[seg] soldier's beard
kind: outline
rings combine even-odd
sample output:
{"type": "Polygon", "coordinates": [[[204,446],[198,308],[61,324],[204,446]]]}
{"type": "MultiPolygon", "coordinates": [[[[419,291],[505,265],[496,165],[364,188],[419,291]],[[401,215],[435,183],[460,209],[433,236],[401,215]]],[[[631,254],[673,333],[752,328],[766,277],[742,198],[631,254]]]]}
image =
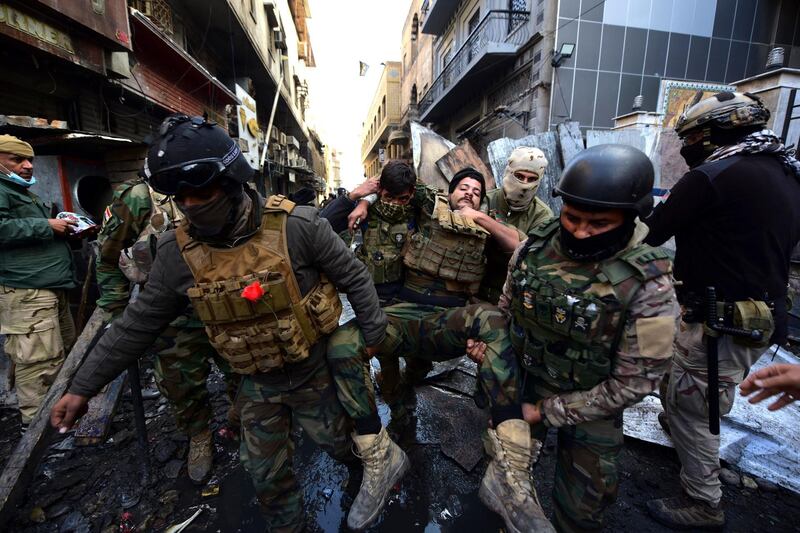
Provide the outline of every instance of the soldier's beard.
{"type": "Polygon", "coordinates": [[[618,227],[600,234],[581,239],[577,238],[562,225],[560,229],[560,242],[562,250],[570,259],[585,262],[597,262],[611,257],[626,247],[632,237],[635,227],[635,218],[629,217],[618,227]]]}

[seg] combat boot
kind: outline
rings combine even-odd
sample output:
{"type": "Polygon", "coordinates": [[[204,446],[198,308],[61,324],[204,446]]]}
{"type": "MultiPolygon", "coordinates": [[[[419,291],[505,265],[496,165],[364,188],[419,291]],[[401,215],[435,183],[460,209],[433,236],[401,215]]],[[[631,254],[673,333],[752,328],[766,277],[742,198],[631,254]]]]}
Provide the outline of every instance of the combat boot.
{"type": "Polygon", "coordinates": [[[194,483],[199,484],[203,482],[211,470],[212,462],[212,436],[210,430],[207,429],[202,432],[191,437],[190,442],[187,468],[189,477],[194,483]]]}
{"type": "Polygon", "coordinates": [[[479,491],[479,497],[484,504],[503,518],[508,531],[513,533],[544,532],[556,532],[542,509],[537,496],[531,475],[531,467],[538,455],[543,443],[531,437],[529,424],[520,418],[501,422],[495,430],[489,428],[487,445],[491,460],[482,481],[479,491]]]}
{"type": "Polygon", "coordinates": [[[721,530],[725,523],[725,516],[720,504],[713,506],[709,503],[692,498],[682,492],[681,496],[651,500],[646,503],[648,512],[655,520],[673,529],[686,530],[704,529],[709,530],[721,530]]]}
{"type": "Polygon", "coordinates": [[[356,454],[363,462],[364,467],[362,485],[350,509],[347,520],[348,527],[354,530],[362,530],[371,525],[378,516],[386,503],[386,499],[391,488],[400,480],[410,467],[409,459],[403,450],[391,439],[383,426],[378,434],[362,435],[353,434],[353,440],[357,449],[356,454]]]}

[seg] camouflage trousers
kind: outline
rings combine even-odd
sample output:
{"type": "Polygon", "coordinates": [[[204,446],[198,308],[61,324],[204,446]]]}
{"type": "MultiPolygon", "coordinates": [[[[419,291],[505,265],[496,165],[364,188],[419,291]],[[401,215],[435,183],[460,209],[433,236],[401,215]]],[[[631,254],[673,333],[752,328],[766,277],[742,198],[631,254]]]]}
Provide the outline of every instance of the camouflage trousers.
{"type": "Polygon", "coordinates": [[[21,416],[23,424],[30,423],[61,368],[66,356],[76,339],[75,326],[70,312],[67,292],[62,290],[12,288],[0,285],[0,333],[6,335],[5,352],[14,364],[13,376],[8,377],[15,383],[21,416]]]}
{"type": "Polygon", "coordinates": [[[253,480],[257,496],[271,532],[303,532],[302,493],[293,471],[294,445],[291,434],[293,422],[298,423],[309,437],[336,460],[346,461],[352,457],[349,423],[338,401],[331,377],[325,365],[321,365],[310,378],[294,389],[260,383],[254,376],[243,376],[236,403],[241,415],[241,434],[240,455],[241,461],[253,480]]]}
{"type": "MultiPolygon", "coordinates": [[[[457,308],[446,308],[410,303],[400,303],[383,308],[389,318],[385,339],[379,348],[382,373],[397,372],[397,377],[387,385],[385,374],[383,388],[390,396],[397,391],[392,389],[391,384],[400,384],[398,357],[435,361],[443,361],[464,356],[468,339],[480,339],[487,343],[487,352],[479,371],[479,380],[493,405],[504,406],[517,403],[518,389],[515,356],[508,337],[506,319],[495,306],[480,304],[457,308]]],[[[376,412],[374,394],[368,371],[368,357],[364,340],[356,323],[352,321],[340,328],[330,337],[327,356],[339,398],[348,414],[353,418],[362,418],[376,412]]]]}
{"type": "MultiPolygon", "coordinates": [[[[720,437],[709,432],[708,425],[708,385],[706,340],[702,323],[688,324],[682,321],[675,342],[675,351],[668,383],[662,390],[662,402],[668,417],[672,440],[681,461],[681,483],[688,496],[716,505],[720,501],[722,494],[719,473],[720,468],[719,455],[720,437]]],[[[753,364],[766,349],[741,346],[729,336],[721,336],[718,341],[719,379],[719,403],[721,416],[728,414],[732,407],[737,387],[753,364]]]]}
{"type": "MultiPolygon", "coordinates": [[[[618,489],[618,458],[624,442],[621,412],[618,416],[558,428],[557,457],[553,494],[555,512],[553,521],[559,531],[576,532],[602,529],[604,511],[616,500],[618,489]]],[[[522,377],[523,401],[533,403],[558,393],[526,372],[522,377]]],[[[543,442],[547,435],[547,427],[542,423],[532,426],[531,431],[533,437],[543,442]]]]}
{"type": "MultiPolygon", "coordinates": [[[[213,416],[209,393],[206,382],[211,370],[211,359],[224,374],[229,399],[233,402],[240,382],[240,376],[232,372],[229,365],[214,349],[209,342],[204,328],[187,326],[176,321],[165,330],[155,344],[154,350],[158,352],[154,366],[157,387],[170,403],[173,410],[178,428],[191,437],[208,429],[213,416]]],[[[228,421],[233,425],[237,425],[236,410],[231,409],[233,420],[228,421]]]]}

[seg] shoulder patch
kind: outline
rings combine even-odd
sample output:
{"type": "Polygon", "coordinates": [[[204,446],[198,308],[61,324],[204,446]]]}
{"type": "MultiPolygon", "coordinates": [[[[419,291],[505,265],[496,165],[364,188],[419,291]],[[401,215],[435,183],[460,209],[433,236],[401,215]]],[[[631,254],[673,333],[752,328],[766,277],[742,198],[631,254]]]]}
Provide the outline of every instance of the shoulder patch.
{"type": "Polygon", "coordinates": [[[558,228],[560,224],[560,220],[558,216],[554,216],[544,221],[530,232],[529,235],[538,239],[545,239],[551,236],[558,228]]]}
{"type": "Polygon", "coordinates": [[[640,281],[644,282],[672,272],[672,264],[668,252],[662,248],[645,245],[640,245],[624,253],[615,260],[609,263],[603,270],[612,285],[616,285],[630,277],[635,277],[640,281]]]}

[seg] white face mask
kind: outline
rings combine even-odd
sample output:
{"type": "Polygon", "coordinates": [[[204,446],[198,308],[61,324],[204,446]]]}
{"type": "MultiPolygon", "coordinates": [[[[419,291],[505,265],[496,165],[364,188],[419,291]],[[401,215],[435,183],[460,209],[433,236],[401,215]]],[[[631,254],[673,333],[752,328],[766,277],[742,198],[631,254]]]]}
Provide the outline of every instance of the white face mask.
{"type": "Polygon", "coordinates": [[[544,154],[540,149],[532,147],[520,147],[515,149],[509,157],[502,184],[505,199],[511,211],[521,211],[527,209],[534,199],[540,183],[539,179],[530,183],[524,183],[514,176],[515,172],[523,171],[536,174],[540,179],[543,175],[548,163],[544,154]]]}

